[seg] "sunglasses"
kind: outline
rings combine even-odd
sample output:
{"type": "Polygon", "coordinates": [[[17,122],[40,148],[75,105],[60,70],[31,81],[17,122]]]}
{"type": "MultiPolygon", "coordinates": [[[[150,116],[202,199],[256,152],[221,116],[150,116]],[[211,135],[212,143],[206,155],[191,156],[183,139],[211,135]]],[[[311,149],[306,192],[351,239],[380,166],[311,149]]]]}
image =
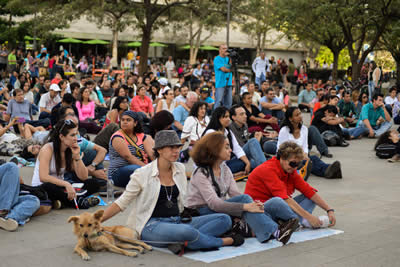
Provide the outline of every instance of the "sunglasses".
{"type": "Polygon", "coordinates": [[[289,166],[293,168],[297,168],[300,164],[300,162],[292,161],[290,161],[289,164],[289,166]]]}
{"type": "Polygon", "coordinates": [[[64,123],[60,129],[59,133],[62,133],[63,129],[64,129],[65,125],[70,125],[74,124],[72,120],[68,119],[69,120],[65,120],[64,123]]]}

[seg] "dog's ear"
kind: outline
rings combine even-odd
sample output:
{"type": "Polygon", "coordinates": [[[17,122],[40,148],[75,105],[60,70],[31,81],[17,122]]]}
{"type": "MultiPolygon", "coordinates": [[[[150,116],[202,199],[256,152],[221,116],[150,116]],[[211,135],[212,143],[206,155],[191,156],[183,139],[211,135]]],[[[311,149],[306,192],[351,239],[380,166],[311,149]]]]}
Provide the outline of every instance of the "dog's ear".
{"type": "Polygon", "coordinates": [[[103,218],[104,210],[99,210],[95,212],[93,216],[94,216],[95,219],[100,220],[101,220],[102,216],[103,218]]]}
{"type": "Polygon", "coordinates": [[[69,217],[67,222],[69,223],[73,221],[75,224],[79,219],[79,217],[77,216],[71,216],[69,217]]]}

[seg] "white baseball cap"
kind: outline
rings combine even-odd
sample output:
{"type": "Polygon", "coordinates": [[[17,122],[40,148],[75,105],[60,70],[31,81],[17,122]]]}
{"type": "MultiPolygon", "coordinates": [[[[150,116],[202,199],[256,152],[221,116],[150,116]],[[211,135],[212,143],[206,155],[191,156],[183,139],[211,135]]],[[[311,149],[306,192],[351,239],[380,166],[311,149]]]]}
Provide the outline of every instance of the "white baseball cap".
{"type": "Polygon", "coordinates": [[[168,80],[167,79],[163,77],[164,78],[159,79],[158,81],[161,85],[165,86],[168,85],[168,80]]]}
{"type": "Polygon", "coordinates": [[[58,92],[61,91],[60,87],[56,84],[51,84],[50,89],[51,90],[58,92]]]}

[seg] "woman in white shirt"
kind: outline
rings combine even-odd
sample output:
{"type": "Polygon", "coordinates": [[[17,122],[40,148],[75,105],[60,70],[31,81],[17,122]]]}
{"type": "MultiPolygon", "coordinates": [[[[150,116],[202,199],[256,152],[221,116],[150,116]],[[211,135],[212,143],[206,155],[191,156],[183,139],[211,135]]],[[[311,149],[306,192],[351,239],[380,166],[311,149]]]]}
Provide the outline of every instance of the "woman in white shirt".
{"type": "Polygon", "coordinates": [[[277,147],[280,147],[281,144],[287,141],[292,141],[302,147],[304,152],[304,158],[310,160],[312,164],[311,173],[318,176],[328,178],[342,178],[340,163],[339,161],[336,161],[330,165],[323,162],[319,157],[315,156],[309,156],[308,141],[308,129],[302,123],[302,115],[300,109],[297,107],[289,107],[285,114],[285,117],[282,123],[278,138],[278,142],[277,147]]]}
{"type": "Polygon", "coordinates": [[[181,138],[182,143],[185,143],[189,138],[190,145],[194,145],[195,142],[200,139],[208,124],[210,120],[206,115],[207,109],[207,103],[203,102],[197,102],[191,107],[189,115],[184,124],[182,133],[181,138]]]}
{"type": "Polygon", "coordinates": [[[176,107],[176,103],[174,97],[174,90],[172,89],[167,89],[163,94],[163,99],[162,99],[157,103],[156,112],[156,113],[162,110],[166,110],[172,113],[173,113],[174,108],[176,107]]]}
{"type": "Polygon", "coordinates": [[[138,233],[139,237],[156,246],[165,246],[169,243],[177,243],[167,246],[176,253],[185,242],[189,249],[197,249],[216,248],[228,245],[239,245],[243,244],[243,238],[234,235],[222,238],[217,237],[223,234],[231,228],[231,218],[225,214],[214,214],[190,218],[185,224],[180,215],[183,210],[186,196],[187,182],[184,165],[176,162],[182,145],[175,131],[171,130],[163,130],[156,133],[154,150],[157,159],[133,173],[124,193],[105,211],[102,220],[105,221],[122,211],[132,204],[132,211],[128,219],[127,225],[138,233]],[[179,245],[178,249],[174,250],[174,246],[179,245]]]}

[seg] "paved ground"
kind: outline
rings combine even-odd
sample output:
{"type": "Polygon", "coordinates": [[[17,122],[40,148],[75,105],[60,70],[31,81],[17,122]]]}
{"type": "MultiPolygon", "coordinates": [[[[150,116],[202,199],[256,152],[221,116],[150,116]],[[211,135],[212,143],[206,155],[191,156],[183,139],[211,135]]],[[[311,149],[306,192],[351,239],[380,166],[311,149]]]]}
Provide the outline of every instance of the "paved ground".
{"type": "MultiPolygon", "coordinates": [[[[400,199],[399,195],[400,187],[400,163],[394,164],[376,158],[372,149],[375,140],[365,139],[352,141],[349,148],[331,148],[334,158],[328,161],[341,159],[344,176],[342,180],[328,180],[311,175],[309,182],[318,189],[323,198],[336,210],[337,222],[336,229],[345,230],[344,234],[322,239],[287,246],[214,263],[212,266],[370,266],[399,266],[400,254],[400,229],[399,225],[400,213],[400,199]]],[[[17,266],[114,266],[202,266],[206,264],[155,251],[147,253],[136,258],[131,258],[106,252],[98,253],[90,253],[93,259],[89,262],[84,262],[72,251],[76,241],[72,233],[72,225],[66,223],[67,217],[80,213],[70,209],[54,211],[47,215],[34,218],[25,226],[19,228],[17,232],[11,233],[0,230],[0,267],[17,266]]],[[[110,225],[125,223],[129,212],[124,212],[106,223],[110,225]]],[[[33,168],[25,168],[21,171],[26,182],[30,181],[33,168]]],[[[239,185],[243,191],[245,185],[242,181],[239,185]]],[[[316,214],[323,214],[322,210],[317,209],[316,214]]]]}

